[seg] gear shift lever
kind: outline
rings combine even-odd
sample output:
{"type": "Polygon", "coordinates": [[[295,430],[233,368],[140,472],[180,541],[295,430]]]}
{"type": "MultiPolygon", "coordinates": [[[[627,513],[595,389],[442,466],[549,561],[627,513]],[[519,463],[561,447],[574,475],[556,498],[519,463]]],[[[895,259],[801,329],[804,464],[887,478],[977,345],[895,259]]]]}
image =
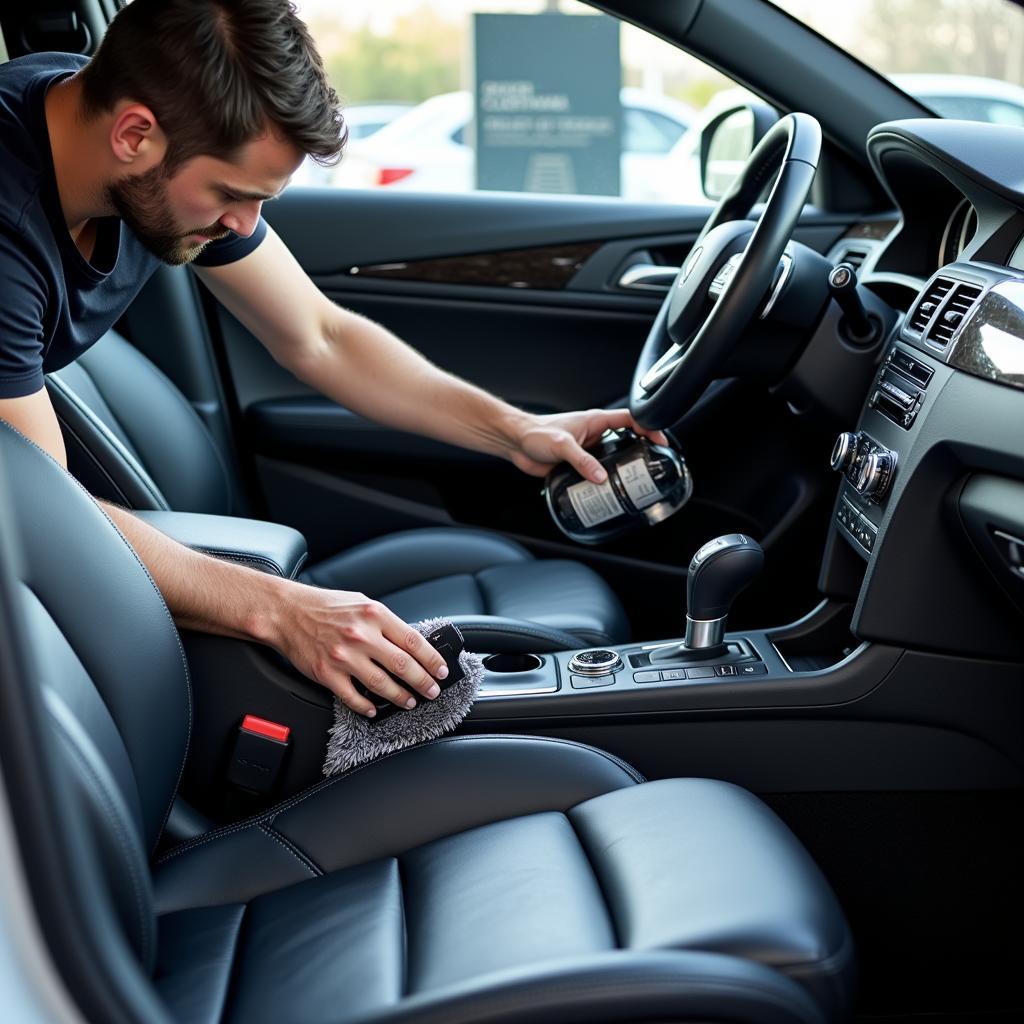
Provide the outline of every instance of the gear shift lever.
{"type": "Polygon", "coordinates": [[[651,661],[698,660],[726,653],[723,641],[729,610],[738,594],[750,584],[763,567],[764,553],[760,545],[747,535],[737,533],[721,536],[703,545],[693,557],[689,566],[687,589],[687,629],[683,644],[652,651],[651,661]]]}

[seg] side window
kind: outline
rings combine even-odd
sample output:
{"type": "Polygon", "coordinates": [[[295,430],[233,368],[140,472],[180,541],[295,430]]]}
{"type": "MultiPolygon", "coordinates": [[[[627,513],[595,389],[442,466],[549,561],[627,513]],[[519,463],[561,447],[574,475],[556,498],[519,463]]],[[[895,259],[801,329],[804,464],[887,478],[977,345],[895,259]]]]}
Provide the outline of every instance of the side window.
{"type": "Polygon", "coordinates": [[[298,9],[316,40],[332,83],[342,98],[351,140],[340,165],[322,169],[309,160],[293,177],[293,184],[437,192],[484,190],[613,196],[640,201],[706,203],[699,181],[699,133],[705,122],[736,89],[723,75],[662,40],[573,0],[423,0],[415,5],[404,0],[297,0],[298,9]]]}
{"type": "Polygon", "coordinates": [[[669,152],[682,135],[692,118],[684,122],[639,106],[627,107],[623,109],[623,140],[622,147],[625,152],[663,155],[669,152]]]}

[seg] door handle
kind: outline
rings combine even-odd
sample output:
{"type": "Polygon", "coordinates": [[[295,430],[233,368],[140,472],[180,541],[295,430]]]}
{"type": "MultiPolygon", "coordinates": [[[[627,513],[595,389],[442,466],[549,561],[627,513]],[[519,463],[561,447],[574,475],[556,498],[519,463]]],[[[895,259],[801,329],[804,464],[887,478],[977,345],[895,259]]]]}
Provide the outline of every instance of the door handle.
{"type": "Polygon", "coordinates": [[[617,283],[620,288],[635,290],[666,292],[679,272],[679,267],[639,263],[627,268],[622,274],[617,283]]]}

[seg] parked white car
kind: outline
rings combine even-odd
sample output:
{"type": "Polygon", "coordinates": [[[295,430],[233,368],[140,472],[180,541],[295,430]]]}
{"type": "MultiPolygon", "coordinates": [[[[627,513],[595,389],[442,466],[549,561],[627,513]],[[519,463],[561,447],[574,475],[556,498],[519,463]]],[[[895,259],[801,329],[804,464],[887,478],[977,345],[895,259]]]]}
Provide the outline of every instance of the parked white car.
{"type": "MultiPolygon", "coordinates": [[[[369,138],[393,120],[413,109],[415,105],[411,103],[392,102],[388,103],[376,103],[356,104],[344,108],[344,117],[349,133],[349,145],[369,138]]],[[[330,186],[334,168],[322,166],[308,156],[293,175],[290,184],[309,186],[330,186]]]]}
{"type": "MultiPolygon", "coordinates": [[[[466,134],[473,116],[473,97],[467,90],[434,96],[385,126],[370,139],[353,142],[331,179],[336,186],[362,188],[388,186],[392,188],[434,192],[465,192],[474,189],[474,153],[466,134]]],[[[627,87],[620,92],[624,118],[624,132],[621,168],[623,197],[636,200],[659,200],[665,198],[652,183],[661,181],[655,171],[695,117],[691,107],[660,94],[627,87]]]]}
{"type": "Polygon", "coordinates": [[[1024,127],[1024,88],[1014,84],[991,78],[967,75],[906,73],[890,75],[891,80],[903,90],[918,99],[941,117],[980,121],[1024,127]]]}
{"type": "MultiPolygon", "coordinates": [[[[1024,126],[1024,88],[995,79],[966,75],[905,73],[888,76],[894,84],[923,103],[941,117],[1024,126]]],[[[736,87],[721,91],[702,109],[667,157],[656,169],[662,180],[651,184],[652,190],[662,193],[666,201],[691,204],[710,203],[704,192],[700,177],[700,142],[702,134],[711,121],[724,111],[754,101],[763,103],[746,90],[736,87]]],[[[747,153],[738,152],[731,159],[712,161],[708,169],[720,193],[725,191],[732,177],[742,169],[747,153]]]]}

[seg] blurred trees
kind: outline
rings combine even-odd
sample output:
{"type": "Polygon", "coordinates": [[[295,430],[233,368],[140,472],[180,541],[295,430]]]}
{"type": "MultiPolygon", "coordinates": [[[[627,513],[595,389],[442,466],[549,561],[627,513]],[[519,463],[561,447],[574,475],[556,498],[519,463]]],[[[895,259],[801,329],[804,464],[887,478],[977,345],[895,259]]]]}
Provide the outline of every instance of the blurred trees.
{"type": "Polygon", "coordinates": [[[1017,6],[1004,0],[873,0],[861,27],[859,53],[871,64],[886,73],[918,72],[981,75],[1024,85],[1024,12],[1017,6]]]}
{"type": "Polygon", "coordinates": [[[425,6],[408,15],[395,20],[393,31],[386,35],[377,34],[365,25],[352,31],[326,18],[311,19],[310,28],[324,59],[327,74],[345,105],[356,103],[389,100],[419,102],[434,95],[459,89],[466,44],[464,26],[450,24],[425,6]]]}
{"type": "MultiPolygon", "coordinates": [[[[819,0],[773,0],[883,73],[918,72],[984,75],[1024,85],[1024,9],[1008,0],[846,0],[840,11],[819,0]]],[[[418,102],[435,94],[459,89],[468,83],[471,17],[452,18],[450,8],[431,7],[426,0],[413,12],[395,19],[386,35],[374,31],[367,23],[353,29],[323,13],[309,20],[325,61],[329,75],[345,104],[391,100],[418,102]]],[[[623,83],[657,89],[701,108],[716,91],[732,83],[689,55],[671,50],[668,44],[649,36],[649,42],[623,67],[623,83]]],[[[510,0],[509,9],[544,9],[541,0],[510,0]]],[[[592,10],[565,2],[560,11],[591,14],[592,10]]],[[[623,30],[624,56],[631,51],[626,35],[640,32],[627,26],[623,30]]],[[[470,0],[465,0],[466,14],[477,6],[470,0]]]]}

